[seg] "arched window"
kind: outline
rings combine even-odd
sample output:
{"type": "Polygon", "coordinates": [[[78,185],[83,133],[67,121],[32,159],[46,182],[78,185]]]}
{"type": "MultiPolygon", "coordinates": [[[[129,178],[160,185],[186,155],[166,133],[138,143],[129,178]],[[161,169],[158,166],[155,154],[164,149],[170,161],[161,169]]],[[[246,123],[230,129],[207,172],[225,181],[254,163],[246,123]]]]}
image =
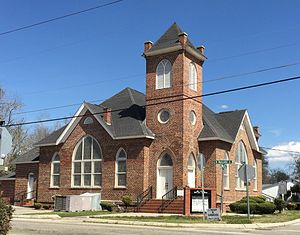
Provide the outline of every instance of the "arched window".
{"type": "Polygon", "coordinates": [[[116,179],[115,183],[116,187],[126,187],[127,181],[127,155],[124,149],[122,148],[120,148],[117,153],[116,158],[116,179]]]}
{"type": "Polygon", "coordinates": [[[189,68],[189,88],[195,91],[197,91],[197,72],[196,67],[194,63],[190,63],[189,68]]]}
{"type": "Polygon", "coordinates": [[[170,155],[166,153],[160,160],[159,165],[160,167],[169,166],[173,166],[173,164],[172,159],[170,155]]]}
{"type": "Polygon", "coordinates": [[[156,69],[156,89],[160,89],[167,88],[171,87],[171,71],[172,67],[170,61],[163,59],[158,65],[156,69]]]}
{"type": "Polygon", "coordinates": [[[86,136],[81,139],[77,145],[74,150],[73,156],[72,173],[72,187],[100,187],[102,183],[102,154],[101,149],[96,139],[90,136],[86,136]]]}
{"type": "Polygon", "coordinates": [[[195,164],[196,166],[194,156],[193,154],[190,154],[188,161],[188,186],[192,188],[195,188],[195,164]]]}
{"type": "MultiPolygon", "coordinates": [[[[224,189],[229,189],[229,164],[225,164],[224,166],[223,173],[223,181],[224,189]]],[[[227,152],[225,150],[224,156],[224,160],[229,160],[229,157],[227,152]]]]}
{"type": "Polygon", "coordinates": [[[253,190],[256,191],[257,191],[257,162],[255,158],[253,163],[254,173],[254,177],[253,182],[254,180],[254,186],[253,190]]]}
{"type": "Polygon", "coordinates": [[[59,157],[58,153],[55,153],[52,158],[51,169],[51,187],[60,187],[60,155],[59,157]]]}
{"type": "Polygon", "coordinates": [[[244,183],[245,182],[241,180],[238,174],[238,170],[243,164],[244,163],[248,163],[247,155],[244,144],[241,140],[238,145],[238,147],[236,153],[235,161],[236,171],[236,176],[235,174],[236,180],[236,188],[239,189],[243,189],[245,188],[244,183]]]}

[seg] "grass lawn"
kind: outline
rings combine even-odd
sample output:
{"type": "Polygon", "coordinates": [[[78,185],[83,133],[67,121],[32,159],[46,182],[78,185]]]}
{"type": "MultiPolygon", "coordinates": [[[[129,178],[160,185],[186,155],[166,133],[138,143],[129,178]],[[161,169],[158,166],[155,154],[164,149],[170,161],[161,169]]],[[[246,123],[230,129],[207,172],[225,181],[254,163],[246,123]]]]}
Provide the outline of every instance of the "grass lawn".
{"type": "Polygon", "coordinates": [[[206,221],[208,220],[203,221],[202,217],[193,217],[195,216],[188,217],[175,215],[173,216],[161,216],[155,217],[151,216],[144,216],[140,217],[136,216],[106,216],[101,219],[120,220],[130,221],[149,222],[175,223],[211,223],[234,224],[240,224],[263,223],[271,223],[284,222],[300,218],[300,211],[285,211],[280,214],[278,213],[271,215],[264,215],[257,217],[252,217],[249,221],[247,217],[243,216],[233,215],[235,216],[223,216],[221,221],[206,221]]]}
{"type": "Polygon", "coordinates": [[[48,215],[52,214],[59,215],[61,217],[69,217],[86,216],[100,215],[107,214],[111,214],[114,212],[104,211],[81,211],[77,212],[54,212],[36,213],[29,213],[25,215],[48,215]]]}

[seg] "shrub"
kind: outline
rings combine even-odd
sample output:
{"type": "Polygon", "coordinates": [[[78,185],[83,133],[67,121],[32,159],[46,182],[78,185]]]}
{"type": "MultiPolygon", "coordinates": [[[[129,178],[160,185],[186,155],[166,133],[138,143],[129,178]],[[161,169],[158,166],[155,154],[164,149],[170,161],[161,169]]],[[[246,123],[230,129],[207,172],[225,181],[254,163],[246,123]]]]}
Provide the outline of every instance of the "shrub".
{"type": "Polygon", "coordinates": [[[275,198],[274,203],[276,207],[276,211],[277,209],[280,213],[282,212],[285,207],[286,209],[286,202],[283,200],[279,198],[275,198]]]}
{"type": "Polygon", "coordinates": [[[43,209],[48,210],[51,208],[51,205],[47,204],[43,204],[45,205],[42,205],[43,209]]]}
{"type": "MultiPolygon", "coordinates": [[[[265,197],[257,196],[253,196],[249,198],[250,206],[250,213],[253,214],[271,214],[275,212],[276,207],[274,203],[270,202],[266,202],[266,198],[265,197]]],[[[246,196],[239,201],[234,203],[231,203],[229,206],[231,211],[237,213],[247,214],[248,212],[247,205],[247,201],[246,196]]]]}
{"type": "Polygon", "coordinates": [[[106,210],[112,212],[110,211],[114,211],[113,210],[114,205],[112,203],[108,202],[104,202],[106,201],[100,203],[100,204],[102,208],[102,210],[106,210]]]}
{"type": "Polygon", "coordinates": [[[300,182],[296,184],[292,187],[291,186],[291,191],[294,193],[300,193],[300,182]]]}
{"type": "Polygon", "coordinates": [[[275,212],[276,208],[275,204],[271,202],[263,202],[265,203],[260,203],[257,205],[255,214],[273,214],[275,212]]]}
{"type": "Polygon", "coordinates": [[[296,210],[297,206],[297,204],[292,202],[291,202],[287,204],[287,209],[290,210],[296,210]]]}
{"type": "Polygon", "coordinates": [[[126,195],[122,197],[122,201],[125,206],[125,210],[127,211],[127,207],[131,205],[132,201],[132,198],[130,196],[126,195]]]}
{"type": "Polygon", "coordinates": [[[33,207],[38,210],[39,209],[43,208],[42,207],[42,204],[40,203],[34,203],[33,207]]]}
{"type": "Polygon", "coordinates": [[[13,209],[10,205],[6,205],[4,201],[0,199],[0,234],[2,235],[6,235],[11,228],[11,226],[10,222],[12,217],[13,209]]]}

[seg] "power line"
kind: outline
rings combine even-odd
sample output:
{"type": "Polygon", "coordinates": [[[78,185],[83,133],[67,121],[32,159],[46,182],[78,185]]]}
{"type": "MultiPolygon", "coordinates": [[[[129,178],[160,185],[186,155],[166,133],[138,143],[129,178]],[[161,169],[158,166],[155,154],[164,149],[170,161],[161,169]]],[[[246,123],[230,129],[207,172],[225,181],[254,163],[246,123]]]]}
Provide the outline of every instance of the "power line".
{"type": "MultiPolygon", "coordinates": [[[[241,87],[225,90],[209,93],[201,95],[186,97],[164,101],[143,105],[142,107],[147,107],[160,104],[170,103],[189,99],[193,99],[202,97],[206,97],[211,96],[239,91],[249,89],[265,86],[296,80],[300,79],[300,76],[296,76],[298,77],[293,77],[284,79],[276,80],[268,82],[251,85],[247,86],[241,87]]],[[[57,121],[69,119],[76,117],[81,117],[88,116],[91,114],[86,114],[82,115],[78,115],[63,117],[50,119],[46,119],[38,121],[33,121],[18,123],[14,123],[6,125],[4,125],[4,127],[8,127],[26,125],[36,124],[41,123],[57,121]]],[[[111,110],[111,112],[118,112],[126,110],[128,108],[121,108],[119,109],[111,110]]],[[[103,113],[105,112],[97,112],[93,114],[92,115],[104,114],[103,113]]],[[[170,96],[168,97],[164,97],[164,99],[173,98],[178,96],[170,96]]]]}
{"type": "Polygon", "coordinates": [[[299,154],[300,156],[300,152],[297,151],[285,150],[274,148],[266,147],[262,147],[262,148],[275,151],[288,152],[286,153],[299,154]]]}
{"type": "Polygon", "coordinates": [[[278,49],[288,47],[299,45],[300,45],[300,43],[294,43],[290,44],[285,44],[275,47],[267,48],[259,50],[251,51],[235,55],[223,57],[210,60],[207,61],[209,62],[221,61],[225,60],[239,57],[261,53],[278,49]]]}
{"type": "Polygon", "coordinates": [[[49,23],[55,21],[63,19],[69,17],[84,13],[91,11],[108,6],[116,4],[125,0],[117,0],[115,1],[114,1],[100,5],[82,10],[80,11],[74,12],[61,16],[53,18],[35,23],[17,28],[3,32],[0,33],[0,37],[1,36],[9,34],[26,29],[35,27],[40,25],[49,23]]]}
{"type": "MultiPolygon", "coordinates": [[[[238,74],[229,75],[213,79],[200,82],[201,81],[194,83],[190,83],[184,84],[184,86],[195,85],[193,84],[203,83],[207,83],[234,78],[239,77],[265,72],[273,70],[285,68],[293,66],[300,65],[300,62],[295,62],[297,63],[293,63],[281,65],[278,66],[265,68],[253,71],[246,72],[238,74]]],[[[144,75],[144,72],[143,74],[139,74],[121,77],[120,78],[103,80],[98,82],[89,83],[81,84],[70,86],[58,88],[55,89],[55,91],[59,90],[63,90],[73,88],[92,85],[95,85],[107,82],[122,80],[129,78],[132,79],[133,77],[137,77],[137,78],[142,75],[144,75]]],[[[38,112],[43,111],[53,110],[68,107],[70,107],[82,104],[80,103],[75,103],[77,104],[73,104],[58,106],[40,109],[21,112],[16,113],[13,115],[18,115],[22,114],[38,112]]],[[[27,94],[36,94],[49,91],[50,90],[45,90],[43,91],[38,91],[26,93],[27,94]]],[[[98,102],[106,100],[104,99],[100,100],[90,101],[92,102],[98,102]]],[[[178,86],[174,86],[172,87],[176,87],[178,86]]]]}

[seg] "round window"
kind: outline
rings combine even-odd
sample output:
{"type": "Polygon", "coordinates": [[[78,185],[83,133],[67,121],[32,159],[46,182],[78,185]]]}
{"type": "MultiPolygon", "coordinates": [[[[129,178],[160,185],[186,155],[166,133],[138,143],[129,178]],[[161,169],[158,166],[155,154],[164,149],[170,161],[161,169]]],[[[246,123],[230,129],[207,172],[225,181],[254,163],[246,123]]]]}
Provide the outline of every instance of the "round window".
{"type": "Polygon", "coordinates": [[[169,110],[165,109],[163,109],[159,111],[158,115],[158,119],[160,123],[166,123],[168,122],[170,117],[170,113],[169,110]]]}
{"type": "Polygon", "coordinates": [[[192,125],[195,125],[196,123],[196,115],[194,111],[190,111],[189,118],[190,121],[192,125]]]}

